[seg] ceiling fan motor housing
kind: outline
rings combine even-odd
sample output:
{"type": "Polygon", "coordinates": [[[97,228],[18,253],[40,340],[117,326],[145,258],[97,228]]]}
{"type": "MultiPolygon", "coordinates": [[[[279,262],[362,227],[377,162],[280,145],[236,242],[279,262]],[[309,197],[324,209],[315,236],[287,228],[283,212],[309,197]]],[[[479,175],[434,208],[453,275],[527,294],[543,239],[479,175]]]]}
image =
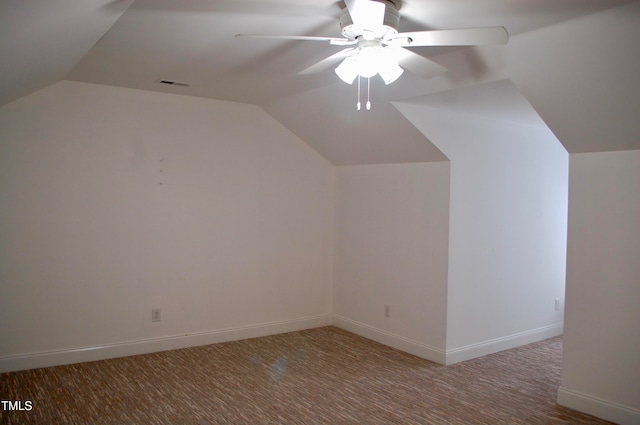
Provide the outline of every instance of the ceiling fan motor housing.
{"type": "Polygon", "coordinates": [[[399,33],[397,29],[399,24],[400,15],[396,6],[395,3],[389,0],[374,0],[386,5],[383,22],[382,24],[375,28],[364,28],[354,24],[347,8],[343,9],[340,18],[340,24],[342,35],[346,38],[354,40],[362,36],[366,33],[368,37],[382,39],[394,34],[399,33]]]}

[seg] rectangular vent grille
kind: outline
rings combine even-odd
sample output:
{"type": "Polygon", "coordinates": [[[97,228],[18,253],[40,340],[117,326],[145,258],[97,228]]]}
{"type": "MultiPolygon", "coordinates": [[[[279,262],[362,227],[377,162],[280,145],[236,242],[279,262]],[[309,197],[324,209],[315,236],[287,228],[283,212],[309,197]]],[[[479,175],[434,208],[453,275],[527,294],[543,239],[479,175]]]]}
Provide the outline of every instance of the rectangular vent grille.
{"type": "Polygon", "coordinates": [[[157,81],[158,83],[166,85],[170,85],[182,87],[188,87],[192,85],[191,83],[177,81],[173,80],[162,79],[157,81]]]}

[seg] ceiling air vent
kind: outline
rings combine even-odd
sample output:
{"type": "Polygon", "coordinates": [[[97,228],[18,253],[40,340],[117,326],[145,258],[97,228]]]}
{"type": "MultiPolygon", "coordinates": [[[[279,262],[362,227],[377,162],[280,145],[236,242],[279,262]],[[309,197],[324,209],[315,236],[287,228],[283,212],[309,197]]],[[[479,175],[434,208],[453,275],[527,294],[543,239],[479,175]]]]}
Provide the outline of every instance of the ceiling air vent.
{"type": "Polygon", "coordinates": [[[191,83],[183,82],[172,80],[165,79],[161,79],[157,81],[158,83],[166,85],[170,85],[180,87],[188,87],[192,85],[191,83]]]}

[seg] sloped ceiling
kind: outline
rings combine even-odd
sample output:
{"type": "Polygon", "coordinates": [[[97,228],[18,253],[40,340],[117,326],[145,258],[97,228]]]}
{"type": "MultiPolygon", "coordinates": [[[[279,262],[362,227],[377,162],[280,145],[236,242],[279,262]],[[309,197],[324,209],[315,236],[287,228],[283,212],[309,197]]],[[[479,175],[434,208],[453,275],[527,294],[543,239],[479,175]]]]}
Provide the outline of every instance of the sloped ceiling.
{"type": "Polygon", "coordinates": [[[392,102],[397,108],[403,104],[409,104],[453,112],[460,115],[472,115],[476,117],[501,123],[509,123],[530,126],[544,126],[543,122],[535,110],[520,92],[511,80],[505,79],[477,85],[415,97],[403,102],[392,102]]]}
{"type": "MultiPolygon", "coordinates": [[[[299,71],[337,51],[338,47],[312,42],[234,38],[239,33],[339,36],[338,16],[344,4],[333,0],[140,0],[24,0],[8,0],[0,3],[0,53],[3,79],[0,83],[0,106],[62,79],[257,104],[336,165],[434,161],[446,160],[443,154],[392,106],[391,102],[471,85],[510,78],[536,100],[532,104],[556,134],[556,126],[569,142],[568,151],[582,151],[572,128],[580,126],[578,110],[566,122],[548,90],[542,98],[536,95],[555,71],[550,60],[540,73],[532,76],[530,67],[545,58],[545,52],[538,40],[554,44],[554,34],[545,28],[563,28],[568,23],[627,4],[631,13],[625,28],[631,38],[639,34],[626,27],[639,26],[638,0],[402,0],[400,31],[491,26],[505,26],[511,37],[509,45],[462,48],[414,48],[415,52],[448,67],[448,73],[426,80],[407,73],[389,87],[374,79],[371,88],[372,111],[355,111],[356,87],[342,83],[330,69],[315,75],[296,75],[299,71]],[[160,78],[190,83],[189,87],[159,85],[160,78]]],[[[634,53],[629,53],[614,92],[637,89],[634,53]]],[[[591,52],[578,41],[580,57],[614,56],[607,43],[619,35],[615,33],[591,52]]],[[[565,44],[552,57],[572,69],[565,56],[570,52],[571,35],[561,33],[565,44]]],[[[639,149],[625,132],[625,139],[613,149],[639,149]]],[[[607,150],[612,148],[604,141],[589,141],[588,150],[607,150]]],[[[627,133],[635,133],[635,124],[624,122],[627,133]]],[[[607,58],[610,67],[615,67],[615,59],[607,58]]],[[[635,100],[627,100],[627,106],[633,109],[635,100]]],[[[594,84],[593,77],[583,83],[594,84]]],[[[629,49],[629,41],[622,47],[629,49]]],[[[583,26],[580,31],[591,31],[583,26]]]]}
{"type": "Polygon", "coordinates": [[[3,0],[0,4],[0,76],[0,106],[66,78],[73,69],[120,17],[133,0],[94,0],[90,1],[76,0],[3,0]]]}

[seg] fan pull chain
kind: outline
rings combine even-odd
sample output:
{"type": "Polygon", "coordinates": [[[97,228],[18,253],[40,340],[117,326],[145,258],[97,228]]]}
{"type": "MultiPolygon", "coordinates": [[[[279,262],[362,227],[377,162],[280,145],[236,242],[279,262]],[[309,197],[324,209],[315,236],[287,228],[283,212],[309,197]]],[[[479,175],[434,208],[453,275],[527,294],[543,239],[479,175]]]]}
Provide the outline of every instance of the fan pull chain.
{"type": "MultiPolygon", "coordinates": [[[[361,109],[361,77],[359,74],[357,77],[357,100],[356,107],[359,112],[361,109]]],[[[367,110],[371,110],[370,94],[370,78],[367,78],[367,97],[366,108],[367,110]]]]}
{"type": "Polygon", "coordinates": [[[358,93],[357,98],[357,102],[356,106],[358,111],[361,109],[360,94],[360,75],[358,75],[358,89],[357,87],[358,93]]]}

